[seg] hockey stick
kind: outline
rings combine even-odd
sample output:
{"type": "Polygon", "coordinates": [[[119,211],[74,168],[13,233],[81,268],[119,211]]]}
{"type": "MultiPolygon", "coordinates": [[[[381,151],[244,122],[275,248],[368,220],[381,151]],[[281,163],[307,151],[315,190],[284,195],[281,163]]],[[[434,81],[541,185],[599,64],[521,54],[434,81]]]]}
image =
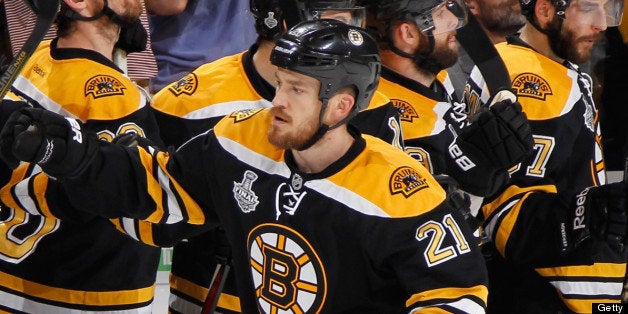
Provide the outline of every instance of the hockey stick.
{"type": "Polygon", "coordinates": [[[37,17],[34,28],[32,32],[23,46],[13,59],[7,69],[0,78],[0,99],[4,98],[19,73],[25,64],[36,49],[50,28],[55,19],[60,8],[60,0],[28,0],[27,2],[35,12],[37,17]]]}
{"type": "Polygon", "coordinates": [[[219,228],[215,231],[216,233],[217,239],[215,240],[218,245],[214,254],[217,262],[214,272],[209,285],[209,290],[202,308],[201,314],[207,314],[214,313],[217,307],[218,302],[221,295],[231,267],[231,262],[232,258],[230,246],[226,237],[224,229],[219,228]]]}
{"type": "Polygon", "coordinates": [[[493,43],[470,10],[467,9],[468,21],[466,25],[458,29],[456,38],[462,47],[463,47],[482,74],[492,98],[491,104],[504,99],[509,99],[514,103],[516,100],[516,96],[512,91],[512,83],[507,69],[501,57],[497,51],[493,43]]]}
{"type": "Polygon", "coordinates": [[[229,273],[230,267],[229,263],[225,262],[219,262],[216,266],[216,268],[209,287],[209,291],[205,301],[202,309],[201,314],[211,314],[215,312],[220,294],[221,294],[227,277],[229,273]]]}

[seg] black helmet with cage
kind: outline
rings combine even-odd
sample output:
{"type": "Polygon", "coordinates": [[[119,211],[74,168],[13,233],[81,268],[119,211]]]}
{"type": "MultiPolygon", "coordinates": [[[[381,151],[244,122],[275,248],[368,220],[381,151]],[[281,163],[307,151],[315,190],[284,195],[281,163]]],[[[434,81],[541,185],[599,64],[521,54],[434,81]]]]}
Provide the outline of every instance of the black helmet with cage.
{"type": "MultiPolygon", "coordinates": [[[[435,30],[439,17],[436,13],[441,9],[445,9],[452,13],[457,20],[454,30],[467,24],[467,12],[463,0],[388,0],[386,1],[374,1],[369,5],[375,13],[375,19],[385,24],[389,28],[391,24],[397,21],[411,21],[415,23],[423,33],[429,36],[436,35],[435,30]]],[[[449,29],[445,29],[442,31],[449,31],[449,29]]]]}
{"type": "Polygon", "coordinates": [[[412,59],[417,66],[435,74],[450,66],[440,60],[434,54],[436,41],[434,36],[453,32],[467,23],[467,10],[463,0],[388,0],[384,1],[362,0],[361,4],[367,6],[371,14],[368,23],[368,27],[375,30],[379,36],[378,40],[383,50],[388,50],[404,58],[412,59]],[[398,48],[392,38],[394,29],[402,23],[414,24],[420,31],[425,40],[421,40],[419,47],[415,51],[410,53],[398,48]]]}
{"type": "MultiPolygon", "coordinates": [[[[550,0],[555,9],[555,15],[562,19],[572,19],[576,21],[580,24],[597,27],[614,27],[620,24],[622,17],[624,4],[624,0],[550,0]]],[[[533,26],[542,31],[534,18],[535,7],[537,2],[536,0],[519,0],[522,13],[533,26]]]]}
{"type": "Polygon", "coordinates": [[[270,57],[271,63],[281,68],[287,69],[317,79],[320,83],[319,99],[322,103],[320,119],[327,105],[328,100],[340,90],[347,87],[353,87],[356,92],[355,108],[347,118],[333,126],[328,126],[319,121],[319,132],[301,149],[305,149],[313,144],[327,131],[345,123],[359,112],[367,107],[378,85],[381,68],[381,64],[376,41],[365,29],[332,19],[321,19],[302,22],[292,28],[278,39],[270,57]]]}
{"type": "Polygon", "coordinates": [[[268,40],[273,40],[277,38],[288,29],[302,21],[330,18],[338,19],[346,23],[360,26],[364,26],[365,13],[364,8],[357,6],[353,0],[250,0],[250,9],[255,18],[255,24],[258,35],[263,39],[268,40]]]}

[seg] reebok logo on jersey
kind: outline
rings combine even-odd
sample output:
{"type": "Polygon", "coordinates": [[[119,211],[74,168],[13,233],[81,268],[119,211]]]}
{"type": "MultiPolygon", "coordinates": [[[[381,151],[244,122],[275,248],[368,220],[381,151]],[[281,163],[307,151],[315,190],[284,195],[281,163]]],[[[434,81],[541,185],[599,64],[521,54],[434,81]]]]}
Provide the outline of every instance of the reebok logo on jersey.
{"type": "Polygon", "coordinates": [[[98,98],[117,95],[124,95],[124,91],[126,88],[117,78],[107,75],[98,75],[89,79],[86,83],[84,89],[84,93],[86,97],[90,95],[94,98],[98,98]]]}
{"type": "Polygon", "coordinates": [[[407,198],[420,190],[428,187],[427,180],[420,175],[419,172],[412,168],[407,166],[398,168],[394,171],[390,179],[389,185],[391,194],[402,194],[407,198]]]}
{"type": "Polygon", "coordinates": [[[259,203],[258,196],[251,190],[253,182],[258,179],[258,175],[248,169],[244,174],[244,176],[241,182],[234,182],[233,193],[235,199],[242,212],[249,213],[255,211],[256,207],[259,203]]]}
{"type": "Polygon", "coordinates": [[[401,121],[412,122],[414,118],[419,118],[419,116],[417,112],[411,104],[403,100],[399,99],[391,99],[391,103],[392,103],[394,107],[396,107],[399,113],[399,117],[401,121]]]}
{"type": "Polygon", "coordinates": [[[551,88],[547,81],[541,77],[533,73],[521,73],[514,79],[512,85],[515,90],[515,93],[520,97],[528,97],[538,99],[544,101],[548,95],[552,95],[553,93],[551,88]]]}
{"type": "Polygon", "coordinates": [[[168,90],[172,93],[177,97],[183,94],[192,95],[196,90],[198,86],[198,81],[197,77],[194,73],[190,73],[178,81],[173,83],[168,86],[168,90]]]}
{"type": "Polygon", "coordinates": [[[247,109],[236,111],[230,114],[229,117],[233,119],[235,123],[241,122],[248,119],[262,110],[262,108],[257,108],[255,109],[247,109]]]}

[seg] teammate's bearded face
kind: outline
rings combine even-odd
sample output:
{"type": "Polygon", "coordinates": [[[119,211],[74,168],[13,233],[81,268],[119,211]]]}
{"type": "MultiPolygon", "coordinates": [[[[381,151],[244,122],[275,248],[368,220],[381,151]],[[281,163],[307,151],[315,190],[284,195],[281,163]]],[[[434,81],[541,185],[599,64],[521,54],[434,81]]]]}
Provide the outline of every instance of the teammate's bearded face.
{"type": "Polygon", "coordinates": [[[442,68],[447,68],[455,64],[458,58],[458,45],[455,36],[459,21],[457,17],[450,11],[443,7],[433,10],[432,15],[434,22],[434,28],[432,32],[433,35],[434,45],[433,49],[430,49],[431,42],[425,33],[421,32],[421,36],[417,52],[422,54],[432,50],[427,57],[428,60],[432,60],[442,68]]]}
{"type": "Polygon", "coordinates": [[[587,62],[591,57],[594,44],[601,38],[603,29],[597,27],[584,25],[579,23],[574,19],[562,19],[554,15],[550,25],[550,30],[548,35],[551,48],[556,55],[562,58],[570,61],[574,63],[580,63],[587,62]],[[562,28],[560,24],[562,21],[562,28]]]}
{"type": "MultiPolygon", "coordinates": [[[[118,17],[127,22],[134,22],[140,17],[142,10],[142,3],[138,0],[108,0],[108,6],[118,17]]],[[[96,23],[100,23],[100,27],[98,29],[101,35],[108,38],[117,39],[119,34],[120,26],[114,23],[107,17],[103,17],[96,21],[96,23]]]]}
{"type": "Polygon", "coordinates": [[[267,136],[271,144],[283,149],[297,149],[305,145],[310,138],[315,134],[319,126],[319,114],[323,103],[318,98],[320,87],[320,82],[314,78],[291,71],[279,68],[276,74],[277,81],[276,94],[272,102],[273,106],[271,109],[271,121],[267,136]]]}
{"type": "Polygon", "coordinates": [[[455,31],[452,32],[439,34],[434,36],[434,51],[427,57],[434,60],[443,68],[447,68],[453,66],[457,62],[458,58],[458,45],[455,37],[456,33],[455,31]]]}
{"type": "Polygon", "coordinates": [[[475,9],[477,13],[477,19],[481,21],[484,26],[490,31],[504,36],[512,34],[522,28],[526,21],[526,17],[521,14],[521,8],[518,0],[478,0],[475,5],[475,9]]]}

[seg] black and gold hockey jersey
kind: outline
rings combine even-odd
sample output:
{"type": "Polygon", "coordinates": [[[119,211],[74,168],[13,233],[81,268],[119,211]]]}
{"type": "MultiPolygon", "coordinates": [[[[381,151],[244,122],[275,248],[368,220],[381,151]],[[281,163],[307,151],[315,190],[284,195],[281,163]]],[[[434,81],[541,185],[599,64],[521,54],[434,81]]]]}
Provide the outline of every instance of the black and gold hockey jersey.
{"type": "Polygon", "coordinates": [[[436,311],[482,313],[486,304],[486,273],[478,245],[460,214],[449,206],[444,191],[424,167],[406,154],[379,139],[351,130],[356,140],[344,156],[319,173],[304,173],[298,170],[291,152],[281,150],[269,143],[265,135],[271,119],[268,108],[237,112],[226,116],[211,130],[195,137],[172,153],[110,145],[104,145],[81,178],[65,180],[63,186],[74,192],[69,196],[71,201],[102,215],[142,218],[152,223],[166,224],[178,221],[199,224],[223,223],[233,254],[233,260],[243,313],[289,313],[418,313],[436,311]],[[125,182],[97,194],[91,188],[98,183],[125,182]]]}
{"type": "MultiPolygon", "coordinates": [[[[602,152],[598,110],[593,102],[591,78],[569,62],[558,63],[533,50],[516,36],[496,46],[509,71],[513,88],[530,122],[534,140],[534,153],[511,170],[511,180],[501,193],[484,204],[482,210],[485,220],[485,229],[492,240],[492,245],[487,247],[488,261],[491,286],[489,297],[489,311],[497,313],[511,312],[532,313],[554,313],[567,310],[580,313],[591,313],[593,302],[619,302],[626,269],[626,258],[616,254],[603,242],[591,242],[589,247],[585,245],[569,255],[560,254],[559,238],[559,218],[567,215],[568,207],[575,195],[585,188],[607,183],[602,152]]],[[[476,109],[489,99],[484,81],[476,67],[466,88],[465,97],[476,109]]]]}
{"type": "Polygon", "coordinates": [[[439,74],[431,87],[424,86],[418,82],[403,76],[386,67],[383,67],[378,90],[387,96],[398,110],[400,117],[405,151],[420,162],[433,174],[446,174],[446,164],[443,156],[447,153],[449,144],[453,141],[453,135],[448,128],[449,124],[464,120],[465,115],[459,113],[464,109],[464,105],[454,101],[451,96],[454,87],[446,88],[447,79],[445,70],[439,74]]]}
{"type": "MultiPolygon", "coordinates": [[[[223,58],[201,66],[180,80],[169,85],[155,95],[152,102],[160,126],[162,139],[169,145],[177,147],[185,142],[192,136],[206,131],[223,117],[235,111],[246,109],[270,107],[275,92],[274,88],[262,78],[256,70],[252,62],[252,57],[258,48],[255,44],[249,51],[223,58]]],[[[367,108],[358,114],[351,122],[358,127],[362,133],[373,135],[397,147],[401,147],[401,133],[397,111],[384,94],[376,92],[367,108]]]]}
{"type": "MultiPolygon", "coordinates": [[[[156,94],[152,103],[160,128],[162,138],[166,145],[177,147],[193,136],[206,131],[213,127],[220,118],[239,110],[270,107],[275,93],[274,87],[267,83],[254,68],[252,57],[257,50],[257,46],[252,46],[250,50],[203,65],[180,80],[171,84],[156,94]]],[[[170,283],[171,287],[170,310],[177,313],[199,312],[207,296],[208,288],[215,269],[217,247],[206,243],[216,243],[219,238],[218,231],[210,231],[189,239],[174,246],[170,283]]],[[[368,108],[351,121],[363,132],[375,135],[399,146],[400,139],[399,124],[395,108],[383,94],[376,93],[368,108]]],[[[232,273],[227,279],[225,287],[217,305],[220,312],[229,313],[240,311],[232,273]]],[[[164,228],[157,227],[150,236],[154,240],[163,237],[164,228]]],[[[127,230],[146,224],[141,222],[137,224],[129,224],[127,230]]],[[[136,230],[128,230],[129,233],[142,234],[136,230]]]]}
{"type": "MultiPolygon", "coordinates": [[[[252,57],[257,50],[257,46],[252,46],[250,50],[203,65],[182,79],[171,84],[156,94],[152,103],[160,128],[162,138],[167,146],[178,147],[194,135],[204,132],[213,127],[218,120],[238,110],[270,107],[275,92],[274,87],[267,83],[254,68],[252,57]]],[[[174,246],[170,282],[171,286],[170,311],[180,313],[199,312],[207,296],[208,288],[217,262],[216,257],[218,248],[207,243],[217,243],[220,238],[220,231],[210,231],[189,239],[174,246]]],[[[395,108],[383,94],[376,93],[367,109],[355,117],[352,122],[363,132],[377,136],[400,147],[400,128],[395,108]]],[[[240,312],[233,273],[228,277],[222,294],[217,304],[218,310],[224,313],[240,312]]],[[[149,237],[154,240],[164,236],[165,228],[158,226],[149,237]]],[[[128,224],[127,230],[146,223],[128,224]]],[[[127,231],[147,238],[136,230],[127,231]]]]}
{"type": "MultiPolygon", "coordinates": [[[[167,146],[178,147],[195,135],[209,130],[223,117],[239,110],[266,108],[272,106],[271,101],[274,96],[274,87],[266,82],[256,71],[252,62],[252,57],[258,48],[254,46],[245,52],[223,58],[201,66],[180,80],[169,85],[154,96],[152,104],[159,124],[162,138],[167,146]]],[[[218,250],[221,239],[220,230],[214,229],[189,238],[174,245],[170,281],[169,310],[173,313],[200,313],[207,296],[210,283],[219,258],[231,258],[218,254],[229,255],[218,250]]],[[[224,313],[240,313],[241,311],[233,270],[228,275],[217,305],[217,311],[224,313]]],[[[150,238],[157,239],[163,237],[164,229],[160,226],[150,226],[150,238]]],[[[144,221],[130,226],[147,225],[144,221]]],[[[136,231],[142,239],[146,237],[136,231]]]]}
{"type": "MultiPolygon", "coordinates": [[[[28,313],[71,313],[105,311],[120,313],[150,313],[154,292],[155,277],[161,249],[142,244],[119,232],[107,219],[89,215],[76,215],[64,220],[41,216],[40,212],[54,211],[54,198],[63,198],[62,193],[47,195],[45,199],[42,192],[51,180],[36,166],[23,163],[12,174],[11,182],[3,188],[3,206],[0,212],[0,233],[4,239],[0,243],[0,311],[28,313]]],[[[132,132],[157,140],[158,136],[156,122],[149,109],[149,99],[115,64],[96,52],[80,49],[57,49],[55,41],[48,41],[41,44],[29,60],[11,88],[14,93],[34,106],[44,108],[85,122],[85,128],[98,134],[99,138],[107,141],[120,134],[132,132]]]]}

